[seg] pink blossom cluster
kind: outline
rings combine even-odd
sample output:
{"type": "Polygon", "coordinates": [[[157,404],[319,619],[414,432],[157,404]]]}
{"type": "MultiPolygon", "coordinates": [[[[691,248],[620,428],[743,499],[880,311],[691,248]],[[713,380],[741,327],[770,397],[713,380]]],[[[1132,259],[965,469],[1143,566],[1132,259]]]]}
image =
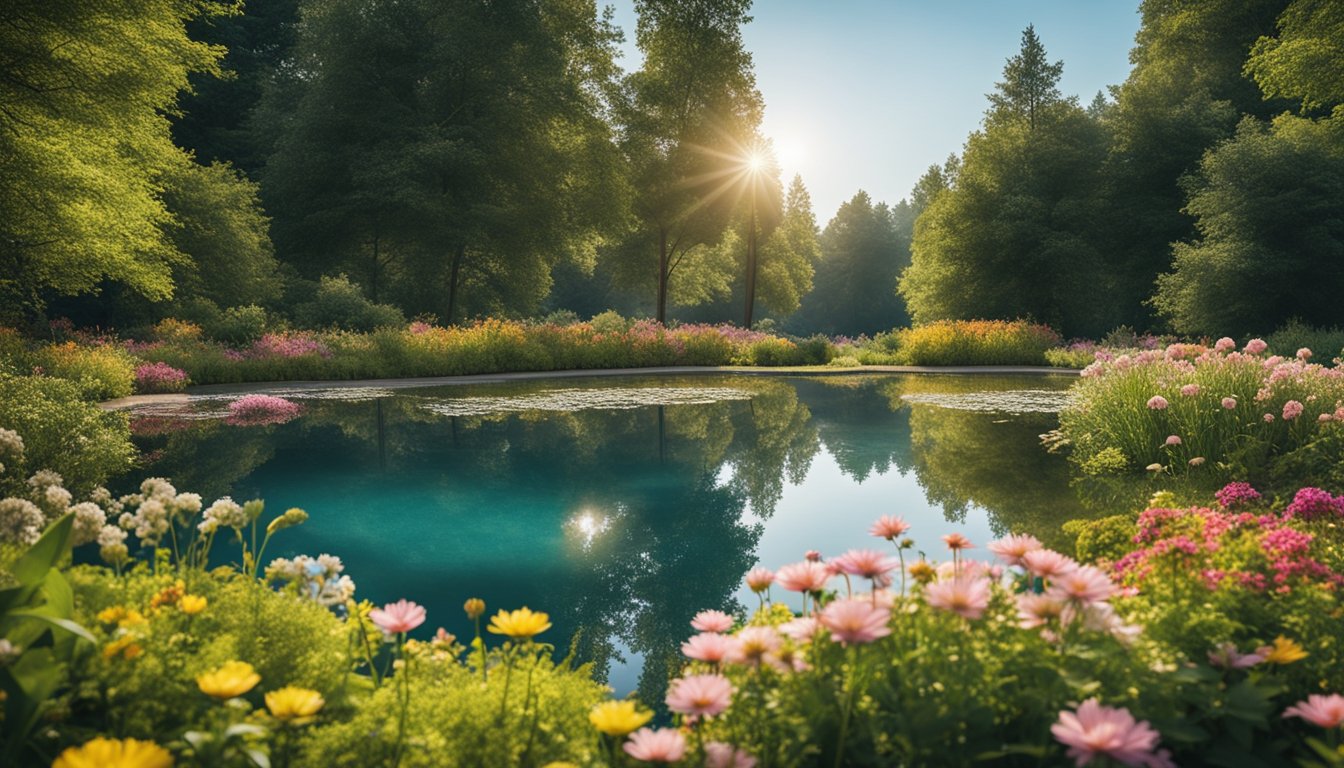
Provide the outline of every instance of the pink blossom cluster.
{"type": "Polygon", "coordinates": [[[285,423],[297,417],[302,409],[297,403],[278,397],[260,394],[250,394],[233,401],[229,405],[229,415],[226,422],[236,426],[260,426],[285,423]]]}
{"type": "Polygon", "coordinates": [[[1224,509],[1232,509],[1258,501],[1262,498],[1260,493],[1248,483],[1242,482],[1231,482],[1215,493],[1215,498],[1224,509]]]}
{"type": "Polygon", "coordinates": [[[1307,487],[1298,490],[1293,499],[1283,512],[1286,517],[1308,520],[1327,519],[1344,517],[1344,496],[1336,497],[1321,489],[1312,487],[1307,487]]]}
{"type": "Polygon", "coordinates": [[[188,373],[162,362],[155,362],[139,365],[135,370],[135,382],[137,391],[145,393],[164,393],[181,392],[188,384],[188,373]]]}
{"type": "Polygon", "coordinates": [[[302,334],[285,334],[267,333],[253,343],[243,356],[249,358],[295,358],[310,355],[318,355],[324,358],[331,358],[332,352],[326,344],[308,335],[302,334]]]}

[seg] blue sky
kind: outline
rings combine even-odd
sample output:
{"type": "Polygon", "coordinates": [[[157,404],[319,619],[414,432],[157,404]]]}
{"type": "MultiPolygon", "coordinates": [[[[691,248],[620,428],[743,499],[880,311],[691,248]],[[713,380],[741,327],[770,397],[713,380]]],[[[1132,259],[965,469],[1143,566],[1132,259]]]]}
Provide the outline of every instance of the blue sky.
{"type": "MultiPolygon", "coordinates": [[[[1124,81],[1129,69],[1128,54],[1140,21],[1135,0],[757,0],[743,37],[754,58],[757,83],[766,103],[763,131],[777,143],[787,178],[799,172],[810,190],[819,223],[824,226],[842,202],[862,188],[878,200],[894,203],[904,197],[927,167],[960,150],[968,133],[977,128],[987,103],[984,97],[1000,78],[1005,60],[1018,51],[1022,29],[1033,23],[1052,60],[1065,61],[1061,89],[1088,102],[1099,89],[1124,81]]],[[[627,36],[623,67],[637,69],[640,59],[634,44],[634,0],[608,0],[627,36]]]]}

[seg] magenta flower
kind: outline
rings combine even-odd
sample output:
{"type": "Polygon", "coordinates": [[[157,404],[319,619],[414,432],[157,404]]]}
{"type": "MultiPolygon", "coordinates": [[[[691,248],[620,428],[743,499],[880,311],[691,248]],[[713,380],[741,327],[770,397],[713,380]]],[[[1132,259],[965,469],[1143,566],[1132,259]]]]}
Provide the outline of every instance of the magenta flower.
{"type": "Polygon", "coordinates": [[[1223,508],[1228,509],[1252,503],[1261,499],[1261,494],[1248,483],[1242,482],[1234,482],[1228,484],[1214,494],[1217,501],[1223,508]]]}
{"type": "Polygon", "coordinates": [[[827,605],[818,618],[819,623],[829,629],[834,640],[843,644],[866,644],[892,633],[889,625],[890,613],[887,608],[873,606],[869,601],[853,599],[835,600],[827,605]]]}
{"type": "Polygon", "coordinates": [[[827,566],[819,562],[806,561],[781,567],[776,574],[776,583],[786,590],[800,592],[817,592],[823,589],[832,574],[827,566]]]}
{"type": "Polygon", "coordinates": [[[757,760],[744,750],[735,749],[732,745],[721,742],[709,742],[704,745],[704,750],[706,758],[705,768],[754,768],[757,760]]]}
{"type": "Polygon", "coordinates": [[[768,569],[761,567],[757,567],[750,570],[746,575],[746,582],[749,588],[755,593],[760,593],[766,591],[775,580],[775,574],[768,569]]]}
{"type": "Polygon", "coordinates": [[[302,408],[297,404],[283,398],[260,394],[249,394],[231,402],[229,406],[229,416],[226,420],[229,424],[239,426],[260,426],[284,423],[298,417],[302,408]]]}
{"type": "Polygon", "coordinates": [[[903,518],[883,515],[873,524],[869,531],[871,535],[893,541],[909,530],[911,526],[903,518]]]}
{"type": "Polygon", "coordinates": [[[1039,578],[1056,578],[1078,567],[1077,563],[1071,558],[1052,550],[1042,549],[1023,554],[1024,565],[1030,574],[1039,578]]]}
{"type": "Polygon", "coordinates": [[[634,732],[623,746],[623,750],[632,757],[645,762],[672,763],[680,760],[685,756],[687,744],[683,735],[675,729],[661,729],[656,731],[646,727],[634,732]]]}
{"type": "Polygon", "coordinates": [[[1083,766],[1099,757],[1108,758],[1126,766],[1144,766],[1148,768],[1175,768],[1166,751],[1153,753],[1161,735],[1145,721],[1137,722],[1127,709],[1102,706],[1094,697],[1084,702],[1075,712],[1061,711],[1057,722],[1051,726],[1051,731],[1057,740],[1069,747],[1066,754],[1074,759],[1077,766],[1083,766]]]}
{"type": "Polygon", "coordinates": [[[1323,695],[1311,694],[1306,701],[1301,701],[1285,710],[1282,717],[1299,717],[1319,727],[1329,729],[1339,727],[1344,721],[1344,698],[1338,694],[1323,695]]]}
{"type": "Polygon", "coordinates": [[[1235,398],[1231,397],[1225,397],[1221,399],[1221,404],[1224,409],[1232,410],[1236,408],[1237,402],[1235,398]]]}
{"type": "Polygon", "coordinates": [[[1229,642],[1218,645],[1214,650],[1208,652],[1208,659],[1212,666],[1228,669],[1244,669],[1252,667],[1264,661],[1264,656],[1256,652],[1244,654],[1240,653],[1235,644],[1229,642]]]}
{"type": "Polygon", "coordinates": [[[1147,401],[1147,408],[1154,410],[1164,410],[1169,406],[1168,401],[1163,397],[1159,395],[1155,395],[1147,401]]]}
{"type": "Polygon", "coordinates": [[[397,602],[384,605],[382,609],[374,609],[370,611],[369,617],[380,629],[389,634],[396,634],[408,632],[424,623],[426,616],[425,608],[413,602],[402,599],[397,602]]]}
{"type": "Polygon", "coordinates": [[[731,655],[737,642],[734,638],[713,632],[708,632],[695,635],[681,645],[681,651],[687,658],[712,663],[719,663],[731,655]]]}
{"type": "Polygon", "coordinates": [[[690,675],[672,682],[666,697],[666,704],[671,711],[687,715],[712,717],[722,713],[730,706],[733,690],[731,684],[726,677],[716,674],[690,675]]]}
{"type": "Polygon", "coordinates": [[[1092,565],[1083,565],[1074,568],[1052,579],[1049,593],[1058,599],[1083,604],[1088,604],[1108,599],[1116,593],[1116,587],[1106,573],[1092,565]]]}
{"type": "Polygon", "coordinates": [[[963,535],[959,533],[952,533],[941,537],[944,542],[950,550],[957,551],[965,549],[974,548],[974,545],[963,535]]]}
{"type": "Polygon", "coordinates": [[[1245,350],[1248,354],[1257,355],[1265,351],[1268,347],[1267,343],[1263,340],[1258,338],[1254,338],[1247,343],[1245,350]]]}
{"type": "Polygon", "coordinates": [[[724,612],[713,610],[708,610],[697,613],[690,623],[692,627],[702,632],[711,632],[718,633],[725,632],[731,629],[735,623],[733,618],[724,612]]]}
{"type": "Polygon", "coordinates": [[[852,549],[832,561],[832,565],[837,568],[840,572],[873,580],[883,577],[900,567],[900,561],[896,558],[871,550],[852,549]]]}
{"type": "Polygon", "coordinates": [[[1289,400],[1283,405],[1282,412],[1282,418],[1286,421],[1290,421],[1296,419],[1303,413],[1304,407],[1301,402],[1294,400],[1289,400]]]}
{"type": "Polygon", "coordinates": [[[979,619],[988,605],[990,596],[990,580],[983,578],[973,578],[960,577],[949,580],[936,582],[925,587],[924,592],[925,601],[932,607],[955,613],[969,619],[979,619]]]}
{"type": "Polygon", "coordinates": [[[1011,535],[992,542],[986,547],[992,552],[1005,564],[1011,566],[1025,566],[1024,557],[1028,552],[1039,550],[1043,547],[1041,542],[1033,536],[1027,535],[1011,535]]]}

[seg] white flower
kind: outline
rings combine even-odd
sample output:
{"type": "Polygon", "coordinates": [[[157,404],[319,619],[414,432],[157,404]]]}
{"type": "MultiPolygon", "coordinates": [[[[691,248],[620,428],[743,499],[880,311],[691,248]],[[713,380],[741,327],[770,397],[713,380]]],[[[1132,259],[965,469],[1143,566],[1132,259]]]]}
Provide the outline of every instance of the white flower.
{"type": "Polygon", "coordinates": [[[147,498],[156,498],[166,506],[172,502],[177,495],[176,489],[166,478],[147,478],[142,483],[140,489],[143,496],[147,498]]]}
{"type": "Polygon", "coordinates": [[[179,514],[188,517],[192,516],[201,511],[203,504],[202,498],[199,494],[193,493],[181,493],[175,497],[173,506],[179,514]]]}
{"type": "MultiPolygon", "coordinates": [[[[136,535],[143,543],[157,547],[163,535],[169,530],[169,515],[167,507],[157,498],[149,498],[140,504],[130,521],[136,535]]],[[[126,528],[126,515],[122,515],[122,525],[126,528]]]]}
{"type": "Polygon", "coordinates": [[[221,527],[232,528],[239,531],[247,525],[248,521],[243,508],[227,496],[218,500],[205,510],[203,521],[197,526],[202,533],[214,533],[221,527]]]}
{"type": "Polygon", "coordinates": [[[103,527],[99,532],[97,538],[97,543],[102,547],[119,544],[123,544],[128,535],[126,531],[114,525],[108,524],[103,527]]]}
{"type": "Polygon", "coordinates": [[[61,475],[51,470],[40,470],[28,479],[28,485],[38,494],[44,493],[47,488],[53,486],[63,486],[64,481],[61,475]]]}
{"type": "Polygon", "coordinates": [[[95,503],[86,501],[74,505],[70,510],[74,515],[72,537],[72,546],[79,546],[97,540],[107,521],[105,511],[95,503]]]}
{"type": "Polygon", "coordinates": [[[16,498],[7,498],[0,501],[0,541],[28,546],[36,542],[40,537],[46,521],[42,511],[29,500],[16,498]]]}
{"type": "Polygon", "coordinates": [[[39,505],[47,515],[48,519],[53,521],[63,515],[68,511],[73,499],[72,494],[64,488],[58,485],[53,485],[45,488],[40,494],[38,501],[39,505]]]}

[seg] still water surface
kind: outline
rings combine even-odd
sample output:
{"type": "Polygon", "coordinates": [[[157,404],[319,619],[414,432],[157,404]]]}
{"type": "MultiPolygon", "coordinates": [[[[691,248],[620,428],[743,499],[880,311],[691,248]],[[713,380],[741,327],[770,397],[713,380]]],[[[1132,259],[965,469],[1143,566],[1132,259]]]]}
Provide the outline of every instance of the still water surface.
{"type": "Polygon", "coordinates": [[[493,610],[525,606],[549,612],[555,625],[544,637],[564,651],[574,637],[580,658],[593,662],[619,693],[639,688],[647,702],[656,700],[697,610],[755,605],[740,576],[757,563],[773,568],[800,559],[809,548],[832,556],[852,547],[882,544],[865,533],[877,515],[898,514],[910,521],[917,548],[941,559],[940,535],[960,530],[979,546],[1007,532],[1031,532],[1049,543],[1062,541],[1058,525],[1067,519],[1103,514],[1130,500],[1072,481],[1067,461],[1040,448],[1038,434],[1054,428],[1071,376],[999,377],[980,375],[768,377],[718,376],[559,380],[403,389],[322,389],[283,393],[304,406],[301,417],[280,425],[238,426],[222,418],[229,397],[195,398],[187,405],[134,411],[133,428],[149,462],[141,472],[170,477],[178,487],[207,497],[264,498],[272,513],[297,505],[311,514],[308,524],[276,535],[267,555],[336,554],[358,586],[357,597],[381,603],[405,597],[428,606],[427,632],[440,625],[464,638],[472,631],[460,607],[467,597],[482,597],[493,610]]]}

